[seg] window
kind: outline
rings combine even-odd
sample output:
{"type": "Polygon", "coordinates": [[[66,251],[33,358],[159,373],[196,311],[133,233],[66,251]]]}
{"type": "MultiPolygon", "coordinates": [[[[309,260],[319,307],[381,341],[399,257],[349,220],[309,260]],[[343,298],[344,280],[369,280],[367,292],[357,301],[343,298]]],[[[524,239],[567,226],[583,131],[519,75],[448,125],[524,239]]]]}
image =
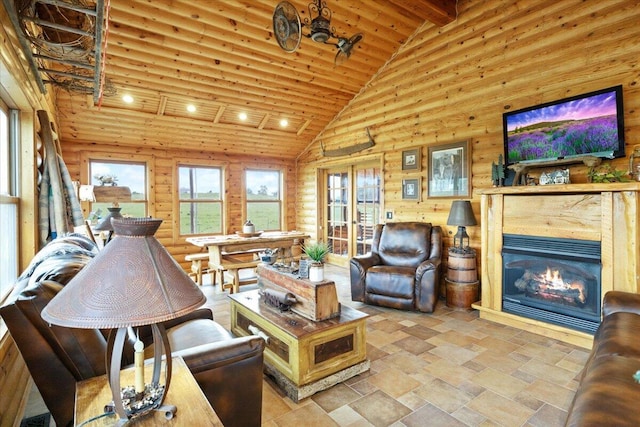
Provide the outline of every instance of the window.
{"type": "Polygon", "coordinates": [[[179,180],[178,184],[179,192],[179,219],[181,235],[194,234],[221,234],[223,229],[223,206],[222,169],[218,167],[183,166],[178,167],[179,180]]]}
{"type": "Polygon", "coordinates": [[[18,198],[18,143],[19,115],[17,110],[11,110],[0,98],[0,237],[0,257],[3,261],[0,271],[0,302],[9,293],[18,276],[19,241],[18,198]]]}
{"type": "Polygon", "coordinates": [[[246,194],[246,219],[251,220],[257,230],[265,231],[282,229],[282,172],[275,170],[246,170],[245,176],[246,194]]]}
{"type": "MultiPolygon", "coordinates": [[[[95,160],[91,159],[89,163],[90,167],[89,171],[91,184],[95,186],[101,185],[100,177],[110,177],[115,185],[129,187],[131,191],[131,201],[127,202],[118,202],[122,215],[130,217],[143,217],[147,216],[147,172],[146,164],[142,162],[128,162],[95,160]]],[[[89,219],[94,219],[93,216],[101,217],[107,214],[107,208],[112,206],[114,202],[106,201],[92,203],[89,219]]]]}

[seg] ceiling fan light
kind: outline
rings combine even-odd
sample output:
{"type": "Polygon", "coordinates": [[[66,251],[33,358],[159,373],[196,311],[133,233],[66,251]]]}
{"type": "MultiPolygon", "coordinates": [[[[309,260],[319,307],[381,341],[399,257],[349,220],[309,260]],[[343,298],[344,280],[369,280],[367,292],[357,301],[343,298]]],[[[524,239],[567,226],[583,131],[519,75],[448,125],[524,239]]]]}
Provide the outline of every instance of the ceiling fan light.
{"type": "Polygon", "coordinates": [[[330,26],[330,22],[331,21],[320,15],[313,19],[311,26],[311,39],[316,42],[325,43],[331,36],[330,26]]]}

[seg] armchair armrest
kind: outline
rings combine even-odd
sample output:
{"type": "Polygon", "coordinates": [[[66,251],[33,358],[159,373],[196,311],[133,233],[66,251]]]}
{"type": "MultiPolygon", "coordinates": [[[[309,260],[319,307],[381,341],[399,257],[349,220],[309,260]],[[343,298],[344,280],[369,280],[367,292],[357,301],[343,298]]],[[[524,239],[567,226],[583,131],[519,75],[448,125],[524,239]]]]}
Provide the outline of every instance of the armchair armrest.
{"type": "Polygon", "coordinates": [[[351,258],[350,263],[350,276],[352,300],[364,302],[365,296],[365,281],[366,271],[372,266],[380,264],[381,260],[378,254],[372,252],[372,253],[351,258]]]}
{"type": "Polygon", "coordinates": [[[603,302],[603,317],[616,312],[629,312],[637,314],[640,314],[640,294],[618,291],[610,291],[605,294],[603,302]]]}
{"type": "Polygon", "coordinates": [[[184,349],[172,353],[182,357],[202,390],[223,423],[225,427],[256,426],[261,425],[263,376],[263,352],[266,344],[263,339],[255,336],[248,336],[225,340],[184,349]]]}

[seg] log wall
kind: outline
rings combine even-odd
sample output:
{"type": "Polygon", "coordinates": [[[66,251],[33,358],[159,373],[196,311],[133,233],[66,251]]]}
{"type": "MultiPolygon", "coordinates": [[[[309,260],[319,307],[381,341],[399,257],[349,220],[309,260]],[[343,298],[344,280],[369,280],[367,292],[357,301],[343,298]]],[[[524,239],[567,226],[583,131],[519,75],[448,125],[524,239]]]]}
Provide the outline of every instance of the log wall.
{"type": "MultiPolygon", "coordinates": [[[[284,209],[285,219],[283,230],[295,230],[295,187],[296,177],[295,162],[288,160],[250,156],[235,156],[212,152],[151,148],[143,147],[133,151],[127,147],[122,147],[75,142],[70,144],[62,144],[63,156],[72,178],[83,183],[88,182],[88,159],[119,160],[147,163],[149,176],[148,215],[164,220],[155,236],[188,272],[191,264],[184,260],[186,254],[197,252],[201,250],[185,240],[187,236],[180,236],[178,230],[178,221],[174,214],[174,198],[177,193],[177,162],[188,162],[188,164],[206,166],[221,166],[225,169],[224,186],[225,213],[226,219],[226,233],[230,234],[242,229],[242,225],[246,219],[244,212],[244,170],[250,168],[270,169],[281,170],[284,175],[284,209]]],[[[84,208],[85,218],[88,214],[88,204],[84,208]]]]}
{"type": "MultiPolygon", "coordinates": [[[[425,220],[444,226],[447,245],[452,243],[456,228],[446,226],[451,199],[428,199],[426,185],[428,146],[470,140],[472,185],[474,189],[491,187],[491,165],[503,151],[502,113],[621,84],[624,91],[626,150],[629,156],[640,137],[640,95],[638,61],[640,54],[640,3],[636,1],[544,1],[460,0],[458,4],[459,15],[456,21],[441,28],[423,25],[395,56],[299,158],[297,217],[297,229],[317,236],[316,205],[315,195],[318,170],[333,164],[334,159],[322,157],[320,143],[327,149],[346,147],[362,141],[365,127],[369,127],[376,142],[374,147],[347,158],[350,163],[358,163],[367,156],[376,155],[383,157],[384,191],[384,210],[394,210],[394,221],[425,220]],[[418,147],[422,150],[422,202],[408,202],[401,199],[402,179],[416,175],[401,171],[401,151],[418,147]]],[[[570,165],[572,182],[586,182],[587,168],[570,165]]],[[[467,227],[472,247],[480,251],[480,227],[467,227]]],[[[480,219],[480,196],[473,192],[472,203],[478,224],[480,219]]],[[[611,162],[619,169],[627,169],[626,158],[611,162]]],[[[533,205],[528,214],[536,215],[533,205]]]]}

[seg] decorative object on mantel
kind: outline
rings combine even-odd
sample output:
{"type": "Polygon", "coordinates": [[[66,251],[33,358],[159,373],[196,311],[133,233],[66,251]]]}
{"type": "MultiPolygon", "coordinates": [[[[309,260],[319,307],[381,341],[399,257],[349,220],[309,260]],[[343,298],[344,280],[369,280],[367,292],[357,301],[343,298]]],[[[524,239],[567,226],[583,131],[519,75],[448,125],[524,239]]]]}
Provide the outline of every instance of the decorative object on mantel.
{"type": "Polygon", "coordinates": [[[323,261],[326,255],[330,253],[330,249],[328,245],[321,241],[315,243],[305,244],[303,247],[303,252],[311,259],[311,263],[309,265],[309,280],[313,282],[319,282],[324,280],[324,266],[323,261]]]}
{"type": "Polygon", "coordinates": [[[337,157],[341,156],[348,155],[361,151],[374,146],[375,142],[371,135],[368,127],[365,129],[369,139],[367,142],[360,143],[347,147],[329,150],[325,150],[323,143],[320,140],[321,149],[323,157],[337,157]]]}
{"type": "Polygon", "coordinates": [[[588,167],[593,168],[601,164],[602,160],[601,158],[593,156],[580,156],[576,157],[548,161],[520,163],[509,165],[508,168],[515,171],[515,175],[512,186],[524,185],[528,185],[526,178],[524,178],[529,170],[547,167],[561,166],[565,165],[582,163],[588,167]]]}
{"type": "Polygon", "coordinates": [[[478,225],[473,212],[470,200],[455,200],[452,204],[448,219],[447,220],[447,225],[458,225],[458,231],[454,237],[454,245],[451,249],[451,251],[459,253],[465,253],[471,251],[469,244],[469,237],[466,231],[466,226],[478,225]]]}
{"type": "Polygon", "coordinates": [[[540,185],[561,184],[570,184],[570,179],[569,168],[565,169],[560,169],[549,172],[544,172],[540,175],[539,182],[540,185]]]}
{"type": "Polygon", "coordinates": [[[607,163],[601,165],[592,167],[589,170],[587,176],[590,183],[601,183],[624,182],[629,182],[628,174],[626,171],[618,170],[607,163]]]}
{"type": "Polygon", "coordinates": [[[634,181],[640,181],[640,145],[636,145],[633,152],[630,156],[629,161],[629,169],[628,173],[634,181]]]}
{"type": "MultiPolygon", "coordinates": [[[[172,359],[168,338],[163,323],[194,311],[206,301],[204,294],[154,236],[163,220],[150,218],[125,218],[112,221],[116,237],[52,299],[42,312],[42,318],[48,323],[70,328],[95,329],[110,329],[107,347],[106,364],[113,401],[110,405],[119,418],[118,425],[123,425],[130,419],[141,416],[153,410],[164,411],[168,419],[172,417],[177,407],[163,403],[171,381],[172,359]],[[143,379],[137,380],[138,387],[120,387],[120,370],[124,345],[129,329],[150,324],[153,335],[153,377],[151,382],[145,384],[143,379]],[[164,385],[160,380],[162,361],[164,357],[164,385]]],[[[143,368],[138,360],[136,370],[142,374],[143,368]]]]}
{"type": "Polygon", "coordinates": [[[316,42],[335,46],[338,50],[334,59],[335,65],[339,65],[349,58],[354,48],[364,37],[362,33],[358,33],[348,38],[339,36],[331,25],[332,12],[327,6],[325,0],[313,0],[308,5],[309,16],[302,21],[294,5],[287,1],[280,2],[276,7],[273,14],[273,31],[279,46],[287,52],[294,52],[299,46],[302,35],[316,42]],[[306,34],[301,31],[304,27],[306,34]]]}
{"type": "Polygon", "coordinates": [[[494,187],[500,187],[504,185],[505,171],[503,159],[503,155],[501,153],[498,158],[498,163],[492,162],[492,169],[491,176],[492,182],[494,187]]]}

